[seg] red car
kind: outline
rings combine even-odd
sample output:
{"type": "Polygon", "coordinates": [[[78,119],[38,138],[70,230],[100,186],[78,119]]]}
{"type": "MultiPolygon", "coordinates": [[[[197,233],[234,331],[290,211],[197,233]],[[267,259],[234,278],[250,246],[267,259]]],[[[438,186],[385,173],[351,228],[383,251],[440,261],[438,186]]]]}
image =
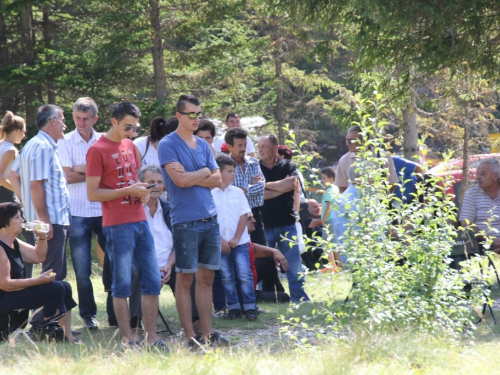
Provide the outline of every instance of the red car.
{"type": "MultiPolygon", "coordinates": [[[[447,162],[443,162],[430,169],[427,173],[434,176],[446,177],[447,176],[453,176],[453,181],[451,187],[445,192],[456,195],[454,199],[458,208],[461,203],[457,199],[460,195],[462,187],[462,176],[463,158],[458,158],[456,159],[452,159],[447,162]]],[[[469,186],[474,183],[476,174],[476,169],[482,159],[491,158],[497,158],[500,162],[500,153],[496,153],[492,154],[487,154],[473,155],[468,157],[469,164],[468,167],[468,176],[469,186]]]]}

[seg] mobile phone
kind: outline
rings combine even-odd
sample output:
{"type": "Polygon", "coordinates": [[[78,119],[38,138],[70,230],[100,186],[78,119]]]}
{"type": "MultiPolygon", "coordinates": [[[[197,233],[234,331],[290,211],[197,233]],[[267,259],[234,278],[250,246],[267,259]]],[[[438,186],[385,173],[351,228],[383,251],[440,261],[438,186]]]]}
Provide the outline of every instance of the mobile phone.
{"type": "Polygon", "coordinates": [[[146,187],[146,189],[150,189],[156,186],[158,184],[155,183],[153,184],[152,184],[146,187]]]}

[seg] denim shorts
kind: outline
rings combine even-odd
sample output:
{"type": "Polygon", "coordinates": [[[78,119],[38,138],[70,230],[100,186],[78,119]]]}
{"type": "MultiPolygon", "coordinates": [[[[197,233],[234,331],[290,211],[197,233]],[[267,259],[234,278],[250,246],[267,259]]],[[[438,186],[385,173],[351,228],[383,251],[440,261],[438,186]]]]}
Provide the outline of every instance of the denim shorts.
{"type": "Polygon", "coordinates": [[[216,217],[206,220],[200,220],[174,224],[172,230],[176,263],[176,272],[185,273],[196,273],[199,267],[214,270],[220,270],[221,248],[219,226],[216,217]]]}
{"type": "Polygon", "coordinates": [[[138,271],[141,282],[141,291],[142,295],[159,295],[161,288],[161,278],[155,248],[154,241],[147,221],[140,222],[121,224],[113,226],[103,226],[103,232],[106,238],[106,246],[110,261],[112,277],[112,296],[119,298],[128,298],[131,293],[132,262],[138,271]]]}

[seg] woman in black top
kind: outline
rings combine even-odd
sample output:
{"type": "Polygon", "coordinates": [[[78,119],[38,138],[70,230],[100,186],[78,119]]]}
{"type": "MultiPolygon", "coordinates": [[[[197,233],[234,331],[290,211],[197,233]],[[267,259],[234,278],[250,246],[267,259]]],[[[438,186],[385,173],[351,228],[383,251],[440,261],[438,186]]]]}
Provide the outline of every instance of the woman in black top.
{"type": "Polygon", "coordinates": [[[71,330],[71,309],[77,305],[72,297],[72,291],[69,283],[55,280],[55,273],[49,270],[34,278],[26,278],[23,260],[35,264],[44,262],[47,251],[47,241],[46,234],[34,230],[38,238],[36,247],[15,238],[21,232],[24,221],[21,215],[22,206],[18,203],[7,202],[0,204],[0,317],[2,323],[0,335],[8,334],[6,316],[14,310],[25,309],[35,309],[43,306],[43,312],[44,320],[51,320],[57,317],[63,329],[67,341],[71,343],[76,342],[71,330]]]}

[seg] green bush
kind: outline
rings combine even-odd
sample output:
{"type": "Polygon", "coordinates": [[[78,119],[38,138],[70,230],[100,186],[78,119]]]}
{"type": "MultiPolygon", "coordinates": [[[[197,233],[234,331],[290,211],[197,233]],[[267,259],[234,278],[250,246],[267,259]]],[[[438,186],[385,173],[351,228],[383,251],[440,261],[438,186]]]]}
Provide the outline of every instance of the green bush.
{"type": "MultiPolygon", "coordinates": [[[[353,286],[347,303],[338,303],[338,296],[333,297],[327,304],[312,313],[322,315],[335,334],[343,328],[360,326],[368,330],[391,329],[416,329],[423,332],[443,333],[456,337],[468,326],[467,332],[471,333],[477,316],[470,307],[483,303],[488,294],[486,278],[475,262],[464,262],[461,272],[450,268],[450,253],[456,237],[456,209],[449,195],[443,194],[450,181],[434,178],[427,178],[417,186],[417,198],[410,204],[396,201],[390,192],[382,132],[385,123],[366,112],[365,107],[375,114],[381,109],[376,101],[364,100],[358,112],[360,120],[357,124],[361,127],[364,144],[357,153],[358,157],[352,173],[356,175],[357,198],[346,199],[345,194],[333,208],[339,217],[348,221],[344,235],[335,238],[332,232],[328,241],[323,241],[324,248],[332,248],[348,257],[347,269],[351,274],[353,286]],[[474,280],[472,291],[465,296],[464,279],[474,280]],[[394,209],[395,204],[401,207],[394,209]]],[[[298,162],[307,165],[311,156],[301,155],[298,162]]],[[[326,332],[320,324],[315,329],[322,329],[322,336],[326,332]]],[[[289,143],[294,144],[293,134],[289,143]]],[[[330,282],[335,283],[336,278],[332,277],[330,282]]]]}

